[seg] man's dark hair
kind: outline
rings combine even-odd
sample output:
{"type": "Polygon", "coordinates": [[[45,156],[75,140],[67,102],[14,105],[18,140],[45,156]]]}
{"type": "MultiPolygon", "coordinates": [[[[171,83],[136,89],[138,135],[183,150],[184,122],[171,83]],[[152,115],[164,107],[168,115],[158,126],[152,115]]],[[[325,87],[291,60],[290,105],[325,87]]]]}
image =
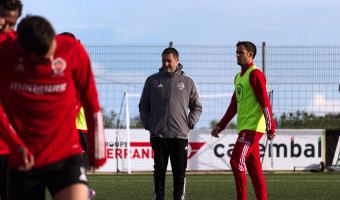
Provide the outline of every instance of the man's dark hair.
{"type": "Polygon", "coordinates": [[[241,45],[243,45],[246,49],[248,52],[253,52],[253,59],[255,58],[256,52],[257,51],[256,47],[252,42],[246,41],[239,41],[236,46],[237,47],[241,45]]]}
{"type": "Polygon", "coordinates": [[[17,9],[18,9],[18,17],[20,17],[22,13],[23,5],[21,2],[21,0],[0,0],[0,6],[3,6],[6,10],[10,10],[13,11],[17,9]]]}
{"type": "Polygon", "coordinates": [[[68,36],[74,38],[76,38],[75,35],[69,32],[62,32],[64,33],[60,33],[59,35],[63,35],[68,36]]]}
{"type": "Polygon", "coordinates": [[[53,41],[55,37],[55,32],[51,24],[47,20],[42,17],[38,16],[30,16],[28,15],[19,22],[17,29],[17,35],[19,44],[23,50],[36,55],[43,55],[47,54],[51,47],[53,41]]]}
{"type": "Polygon", "coordinates": [[[170,47],[168,48],[167,48],[163,51],[162,56],[165,54],[172,54],[175,59],[177,59],[179,57],[179,53],[178,52],[175,48],[170,47]]]}

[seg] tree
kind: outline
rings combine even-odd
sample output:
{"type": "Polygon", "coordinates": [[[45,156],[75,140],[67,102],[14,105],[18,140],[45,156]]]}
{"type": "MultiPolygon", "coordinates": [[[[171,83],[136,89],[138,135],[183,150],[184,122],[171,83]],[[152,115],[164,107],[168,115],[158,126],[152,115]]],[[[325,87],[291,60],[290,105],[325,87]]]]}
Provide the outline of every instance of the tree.
{"type": "MultiPolygon", "coordinates": [[[[226,128],[227,129],[237,129],[237,126],[235,122],[234,121],[230,121],[232,122],[229,122],[226,128]]],[[[212,129],[217,125],[219,121],[215,120],[212,120],[210,123],[210,128],[212,129]]]]}
{"type": "Polygon", "coordinates": [[[212,130],[215,126],[216,128],[216,126],[218,123],[218,121],[216,120],[212,120],[210,123],[210,127],[212,130]]]}
{"type": "MultiPolygon", "coordinates": [[[[114,110],[112,110],[107,114],[104,109],[103,107],[102,109],[104,124],[104,128],[116,128],[116,123],[117,125],[116,119],[117,115],[114,110]]],[[[119,122],[118,123],[119,125],[119,122]]]]}
{"type": "Polygon", "coordinates": [[[131,119],[131,123],[130,128],[144,128],[141,120],[140,115],[138,115],[136,116],[131,119]]]}
{"type": "Polygon", "coordinates": [[[282,115],[278,118],[276,117],[274,118],[277,128],[308,129],[339,129],[340,127],[340,114],[334,114],[330,113],[323,115],[317,116],[313,113],[308,113],[305,111],[299,111],[299,110],[294,113],[292,112],[286,113],[282,113],[282,115]]]}
{"type": "MultiPolygon", "coordinates": [[[[287,129],[328,129],[332,130],[336,129],[340,129],[340,114],[329,113],[322,115],[317,115],[314,113],[309,113],[305,111],[296,110],[298,111],[292,112],[282,113],[281,116],[277,117],[273,112],[273,116],[276,126],[276,128],[287,129]]],[[[231,121],[226,128],[229,129],[233,129],[237,128],[237,126],[235,122],[231,121]]],[[[218,121],[213,119],[210,123],[211,128],[213,128],[217,125],[218,121]]]]}

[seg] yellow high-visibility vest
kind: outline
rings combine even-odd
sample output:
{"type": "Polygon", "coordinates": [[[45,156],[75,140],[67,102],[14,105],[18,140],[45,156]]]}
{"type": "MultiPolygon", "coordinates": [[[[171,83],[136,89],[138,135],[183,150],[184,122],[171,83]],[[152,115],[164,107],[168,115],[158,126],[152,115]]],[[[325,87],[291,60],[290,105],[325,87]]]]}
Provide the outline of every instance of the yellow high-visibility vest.
{"type": "Polygon", "coordinates": [[[241,78],[241,72],[238,73],[235,80],[235,91],[237,103],[237,124],[238,134],[242,130],[251,130],[263,133],[265,133],[266,127],[265,120],[262,108],[257,100],[252,87],[249,81],[249,75],[251,71],[258,68],[254,65],[248,69],[241,78]]]}
{"type": "Polygon", "coordinates": [[[82,130],[88,130],[85,116],[85,112],[83,107],[82,106],[76,118],[76,128],[82,130]]]}

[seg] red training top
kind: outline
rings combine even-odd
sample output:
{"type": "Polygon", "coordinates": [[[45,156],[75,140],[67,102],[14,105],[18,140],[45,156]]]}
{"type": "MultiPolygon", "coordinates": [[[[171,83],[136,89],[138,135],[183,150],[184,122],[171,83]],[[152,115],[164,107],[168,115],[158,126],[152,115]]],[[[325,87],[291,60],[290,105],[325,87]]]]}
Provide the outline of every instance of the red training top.
{"type": "Polygon", "coordinates": [[[88,128],[89,151],[88,155],[90,164],[96,168],[102,165],[106,162],[106,152],[102,113],[99,105],[97,92],[89,58],[81,43],[75,39],[70,37],[57,35],[56,38],[57,46],[52,63],[44,64],[37,64],[30,59],[27,53],[20,48],[16,39],[8,39],[0,43],[0,100],[3,110],[0,108],[0,129],[7,131],[0,131],[0,135],[10,147],[9,165],[15,169],[22,161],[21,155],[18,151],[18,145],[23,145],[27,147],[29,152],[33,154],[35,161],[35,167],[41,167],[61,160],[73,155],[82,153],[82,148],[79,141],[79,136],[75,126],[76,111],[75,111],[77,91],[80,95],[81,103],[85,109],[88,128]]]}
{"type": "MultiPolygon", "coordinates": [[[[9,148],[7,144],[0,138],[0,155],[10,154],[9,153],[9,148]]],[[[12,39],[16,38],[16,32],[12,31],[14,32],[12,32],[5,34],[0,34],[0,42],[5,40],[7,39],[11,39],[12,37],[12,39]]]]}

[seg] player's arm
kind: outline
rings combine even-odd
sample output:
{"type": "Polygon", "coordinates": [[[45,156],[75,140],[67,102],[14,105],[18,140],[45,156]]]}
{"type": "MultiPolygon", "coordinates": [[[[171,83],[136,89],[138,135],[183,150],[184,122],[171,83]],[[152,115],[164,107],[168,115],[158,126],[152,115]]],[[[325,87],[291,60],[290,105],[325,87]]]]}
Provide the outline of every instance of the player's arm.
{"type": "MultiPolygon", "coordinates": [[[[223,130],[224,130],[227,125],[232,119],[236,114],[237,112],[237,104],[235,90],[232,97],[230,104],[225,114],[218,124],[216,126],[211,132],[212,137],[216,137],[216,138],[220,137],[217,135],[223,130]]],[[[236,74],[234,81],[234,84],[237,76],[236,74]]]]}
{"type": "Polygon", "coordinates": [[[103,165],[106,161],[106,151],[104,129],[103,118],[100,106],[99,107],[98,95],[95,84],[95,82],[91,67],[90,59],[83,46],[78,42],[77,55],[77,67],[74,68],[75,74],[75,80],[77,88],[79,92],[81,103],[84,107],[86,120],[88,128],[88,143],[89,147],[88,156],[90,165],[98,168],[103,165]]]}
{"type": "Polygon", "coordinates": [[[30,170],[34,165],[34,159],[32,153],[28,150],[26,146],[15,131],[9,122],[9,121],[0,103],[0,136],[8,145],[10,149],[10,153],[8,162],[10,166],[19,170],[24,171],[30,170]]]}
{"type": "Polygon", "coordinates": [[[274,120],[272,116],[272,112],[270,103],[266,87],[266,79],[263,73],[259,70],[254,70],[250,73],[249,77],[250,83],[253,87],[254,93],[263,111],[266,123],[266,130],[269,141],[270,140],[274,139],[275,135],[275,124],[274,120]]]}
{"type": "Polygon", "coordinates": [[[232,119],[236,114],[237,112],[237,105],[236,96],[235,92],[234,92],[229,106],[225,114],[218,124],[216,126],[211,132],[211,135],[214,137],[218,137],[218,134],[223,130],[224,130],[227,125],[232,119]]]}
{"type": "Polygon", "coordinates": [[[189,104],[189,112],[190,110],[188,117],[188,125],[190,129],[193,129],[196,124],[197,123],[202,112],[202,105],[200,101],[199,94],[195,82],[193,82],[193,86],[191,92],[190,91],[189,104]]]}
{"type": "Polygon", "coordinates": [[[140,116],[142,121],[143,127],[144,125],[145,130],[149,130],[149,128],[150,128],[148,123],[150,115],[151,110],[150,95],[150,82],[149,78],[148,78],[145,83],[140,100],[139,104],[139,108],[140,116]]]}

